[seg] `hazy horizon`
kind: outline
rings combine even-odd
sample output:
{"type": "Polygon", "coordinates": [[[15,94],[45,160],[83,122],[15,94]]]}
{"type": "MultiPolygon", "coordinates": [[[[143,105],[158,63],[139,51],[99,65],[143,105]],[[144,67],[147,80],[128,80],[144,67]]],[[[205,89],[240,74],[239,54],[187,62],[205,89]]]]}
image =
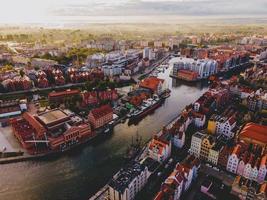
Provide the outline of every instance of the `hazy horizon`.
{"type": "Polygon", "coordinates": [[[108,0],[110,1],[102,0],[45,0],[9,0],[2,4],[0,8],[0,25],[21,25],[36,24],[46,26],[68,26],[74,23],[77,25],[81,24],[104,23],[168,23],[172,24],[179,23],[197,23],[207,21],[211,23],[217,20],[223,23],[267,23],[267,17],[266,11],[267,5],[267,1],[263,0],[256,0],[252,1],[248,0],[108,0]]]}

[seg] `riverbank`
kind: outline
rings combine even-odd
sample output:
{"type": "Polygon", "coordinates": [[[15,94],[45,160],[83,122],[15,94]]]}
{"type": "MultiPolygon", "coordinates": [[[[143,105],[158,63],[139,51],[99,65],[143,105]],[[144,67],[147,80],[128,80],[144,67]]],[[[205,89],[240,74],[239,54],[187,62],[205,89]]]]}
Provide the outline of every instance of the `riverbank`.
{"type": "MultiPolygon", "coordinates": [[[[211,75],[212,76],[219,77],[229,76],[230,75],[237,72],[242,71],[252,66],[253,64],[252,62],[248,62],[243,64],[242,64],[234,68],[229,70],[229,71],[218,72],[218,73],[211,75]]],[[[176,76],[178,75],[173,75],[172,71],[169,76],[172,78],[183,81],[191,83],[199,82],[204,80],[208,80],[210,77],[211,76],[204,78],[200,79],[193,79],[191,80],[180,77],[176,76]]]]}
{"type": "MultiPolygon", "coordinates": [[[[104,187],[99,190],[96,194],[89,199],[92,200],[103,199],[103,198],[108,196],[108,185],[105,185],[104,187]]],[[[152,138],[150,138],[147,143],[143,144],[145,145],[142,150],[141,153],[138,154],[134,160],[138,162],[140,162],[140,160],[144,159],[149,156],[147,155],[145,155],[145,150],[147,147],[147,145],[152,138]]],[[[167,129],[170,129],[176,121],[180,118],[181,113],[180,111],[178,115],[178,116],[175,117],[167,123],[166,124],[164,127],[167,129]]],[[[188,139],[186,145],[185,143],[186,149],[185,146],[182,150],[182,151],[185,150],[183,156],[181,158],[183,157],[183,159],[185,158],[187,154],[187,150],[189,149],[189,144],[190,146],[191,137],[189,141],[188,139]]],[[[154,134],[160,136],[162,133],[162,128],[158,133],[154,134]]],[[[247,65],[250,66],[251,63],[247,65]]],[[[195,103],[195,100],[194,102],[191,103],[195,103]]],[[[182,160],[177,160],[180,161],[182,160]]],[[[243,69],[244,71],[244,68],[243,69]]],[[[200,96],[199,97],[200,99],[200,96]]]]}
{"type": "Polygon", "coordinates": [[[136,124],[128,125],[127,120],[114,126],[113,134],[106,135],[102,134],[90,142],[90,145],[85,145],[64,153],[63,155],[46,157],[25,162],[20,162],[1,165],[0,175],[1,177],[0,186],[2,189],[0,195],[0,199],[6,200],[11,199],[25,200],[30,199],[36,200],[59,199],[86,199],[94,194],[107,183],[110,179],[126,162],[123,158],[132,138],[136,136],[137,131],[144,141],[149,140],[154,134],[159,132],[165,124],[167,124],[177,116],[177,115],[188,103],[197,100],[207,89],[207,83],[189,84],[177,82],[169,77],[170,68],[160,73],[158,77],[166,80],[171,91],[171,96],[165,100],[164,104],[153,112],[148,115],[141,121],[136,124]],[[45,189],[46,193],[39,193],[45,189]]]}

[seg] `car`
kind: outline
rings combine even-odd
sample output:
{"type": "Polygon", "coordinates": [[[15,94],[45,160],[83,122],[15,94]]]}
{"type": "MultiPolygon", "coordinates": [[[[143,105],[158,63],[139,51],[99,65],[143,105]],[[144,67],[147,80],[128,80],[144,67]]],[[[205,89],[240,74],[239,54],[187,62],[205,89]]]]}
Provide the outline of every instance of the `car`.
{"type": "Polygon", "coordinates": [[[207,163],[205,164],[207,167],[211,167],[211,165],[207,163]]]}
{"type": "Polygon", "coordinates": [[[162,175],[162,172],[158,172],[157,175],[158,177],[162,175]]]}
{"type": "Polygon", "coordinates": [[[220,170],[216,167],[213,167],[214,170],[218,171],[220,170]]]}

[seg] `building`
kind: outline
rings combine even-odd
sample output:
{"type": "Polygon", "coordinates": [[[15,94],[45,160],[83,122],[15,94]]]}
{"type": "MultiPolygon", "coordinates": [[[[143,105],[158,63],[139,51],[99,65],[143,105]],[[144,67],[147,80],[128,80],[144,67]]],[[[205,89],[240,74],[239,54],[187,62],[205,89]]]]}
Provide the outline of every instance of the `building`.
{"type": "Polygon", "coordinates": [[[173,199],[174,200],[179,200],[183,192],[183,190],[184,182],[186,181],[181,172],[177,170],[176,170],[171,173],[171,174],[164,182],[161,187],[161,189],[154,199],[155,200],[169,200],[173,199]]]}
{"type": "Polygon", "coordinates": [[[206,120],[206,118],[205,114],[198,112],[191,112],[193,117],[193,121],[194,125],[198,128],[202,128],[205,124],[206,120]]]}
{"type": "Polygon", "coordinates": [[[217,134],[226,136],[228,138],[233,138],[235,133],[234,130],[234,129],[236,126],[236,118],[237,112],[230,106],[220,115],[212,115],[208,122],[208,126],[207,128],[209,133],[214,134],[216,133],[217,134]]]}
{"type": "Polygon", "coordinates": [[[78,96],[80,95],[80,91],[75,89],[73,90],[60,91],[58,92],[54,91],[49,93],[48,96],[49,102],[62,103],[64,102],[66,98],[69,98],[74,96],[78,96]]]}
{"type": "Polygon", "coordinates": [[[189,119],[188,115],[185,110],[181,116],[172,126],[168,131],[171,134],[172,138],[172,142],[175,147],[179,148],[183,148],[183,147],[185,143],[185,131],[186,131],[188,127],[191,122],[190,117],[189,119]]]}
{"type": "Polygon", "coordinates": [[[157,48],[162,48],[163,46],[163,42],[161,41],[154,41],[154,47],[157,48]]]}
{"type": "Polygon", "coordinates": [[[216,144],[215,139],[214,137],[210,135],[206,135],[203,139],[201,144],[200,157],[200,158],[204,160],[208,160],[208,159],[210,152],[210,151],[215,145],[216,144]]]}
{"type": "Polygon", "coordinates": [[[170,157],[171,153],[171,141],[167,141],[158,137],[159,136],[154,136],[154,138],[149,142],[148,147],[148,153],[149,157],[150,157],[155,160],[161,163],[165,161],[170,157]]]}
{"type": "Polygon", "coordinates": [[[152,49],[148,47],[145,47],[143,50],[143,58],[148,58],[150,60],[149,58],[152,51],[152,49]]]}
{"type": "Polygon", "coordinates": [[[257,181],[259,183],[263,183],[265,180],[267,173],[267,155],[264,155],[261,160],[260,163],[258,172],[257,181]]]}
{"type": "Polygon", "coordinates": [[[106,63],[108,63],[110,65],[123,61],[124,62],[126,57],[125,56],[122,51],[112,51],[105,55],[106,63]]]}
{"type": "Polygon", "coordinates": [[[178,70],[176,74],[176,77],[183,80],[189,81],[193,81],[198,79],[198,73],[194,71],[190,71],[181,69],[182,70],[178,70]]]}
{"type": "Polygon", "coordinates": [[[157,194],[154,199],[155,200],[179,200],[184,192],[187,191],[190,187],[192,183],[192,181],[196,179],[200,165],[200,161],[198,159],[191,155],[186,158],[182,163],[178,163],[173,171],[166,180],[162,183],[160,191],[157,194]]]}
{"type": "Polygon", "coordinates": [[[262,183],[258,183],[254,181],[250,180],[240,176],[236,176],[236,177],[232,185],[232,188],[231,193],[240,198],[240,199],[244,199],[253,200],[253,199],[258,200],[265,200],[267,197],[267,183],[266,181],[262,183]]]}
{"type": "Polygon", "coordinates": [[[113,120],[113,112],[112,108],[108,105],[104,105],[102,106],[94,109],[90,111],[89,116],[88,114],[88,119],[93,128],[96,129],[101,127],[105,125],[113,120]]]}
{"type": "MultiPolygon", "coordinates": [[[[173,76],[177,76],[179,75],[179,71],[182,70],[183,74],[185,74],[184,71],[194,72],[197,73],[197,79],[204,79],[207,78],[212,75],[217,73],[217,61],[210,59],[197,59],[197,60],[190,58],[178,57],[180,58],[173,58],[170,62],[173,66],[173,76]]],[[[194,78],[195,78],[195,74],[190,75],[194,78]]],[[[196,79],[192,79],[192,81],[196,80],[196,79]]],[[[180,75],[181,77],[181,72],[180,75]]]]}
{"type": "Polygon", "coordinates": [[[173,138],[173,145],[176,147],[181,149],[181,147],[182,149],[185,143],[185,132],[181,131],[178,131],[174,133],[173,138]]]}
{"type": "Polygon", "coordinates": [[[147,41],[140,41],[140,46],[143,47],[148,47],[149,46],[149,42],[147,41]]]}
{"type": "Polygon", "coordinates": [[[257,124],[253,123],[247,123],[240,132],[239,135],[239,140],[245,141],[247,143],[251,143],[256,144],[258,145],[266,148],[267,146],[267,126],[257,124]]]}
{"type": "Polygon", "coordinates": [[[232,147],[230,147],[226,145],[225,145],[221,151],[219,152],[219,156],[217,164],[222,167],[225,168],[226,168],[228,160],[229,157],[232,152],[232,147]]]}
{"type": "Polygon", "coordinates": [[[232,152],[229,156],[226,169],[231,172],[239,175],[246,178],[247,179],[252,180],[256,182],[261,183],[265,180],[266,176],[266,160],[267,156],[262,147],[256,144],[256,145],[252,143],[247,144],[243,142],[243,143],[240,142],[235,146],[233,151],[232,152]]]}
{"type": "Polygon", "coordinates": [[[241,152],[241,144],[240,146],[239,144],[235,146],[233,150],[228,159],[227,165],[226,167],[227,171],[234,173],[236,173],[238,168],[239,160],[241,152]]]}
{"type": "Polygon", "coordinates": [[[27,112],[23,113],[22,119],[11,119],[11,121],[13,132],[16,137],[20,142],[24,148],[25,148],[32,154],[40,153],[44,151],[50,150],[57,151],[63,151],[70,148],[74,145],[85,141],[89,138],[93,137],[90,126],[77,116],[68,114],[62,110],[58,109],[54,109],[39,114],[34,116],[27,112]]]}
{"type": "Polygon", "coordinates": [[[120,170],[112,179],[109,184],[109,199],[114,200],[133,200],[136,195],[145,185],[149,176],[148,175],[148,168],[145,166],[139,163],[134,162],[129,164],[125,167],[120,170]]]}
{"type": "Polygon", "coordinates": [[[151,93],[159,95],[163,93],[166,88],[165,83],[166,82],[162,79],[160,79],[156,77],[149,77],[145,79],[141,81],[140,80],[139,87],[142,88],[148,89],[152,92],[151,93]]]}
{"type": "Polygon", "coordinates": [[[192,135],[191,144],[189,151],[192,154],[197,157],[200,157],[201,149],[202,141],[204,140],[205,136],[206,135],[200,132],[196,132],[196,133],[192,135]]]}
{"type": "Polygon", "coordinates": [[[123,71],[123,67],[120,65],[106,65],[102,66],[102,71],[103,69],[104,76],[113,77],[113,76],[117,76],[121,75],[123,71]]]}
{"type": "Polygon", "coordinates": [[[27,110],[27,100],[25,99],[23,100],[17,100],[1,101],[0,99],[0,122],[2,126],[3,126],[7,125],[8,121],[7,120],[12,117],[20,116],[22,113],[22,112],[27,110]]]}
{"type": "Polygon", "coordinates": [[[90,67],[91,68],[100,67],[104,64],[105,60],[105,58],[103,54],[99,53],[95,54],[94,54],[87,57],[86,62],[86,66],[90,67]]]}
{"type": "Polygon", "coordinates": [[[96,105],[102,101],[114,101],[118,99],[118,94],[116,90],[112,90],[108,89],[110,90],[100,91],[93,91],[87,92],[89,91],[84,91],[81,93],[82,101],[83,106],[94,105],[96,105]]]}
{"type": "Polygon", "coordinates": [[[218,88],[214,89],[210,89],[201,96],[194,104],[194,111],[203,113],[204,114],[211,114],[216,110],[214,109],[224,108],[227,104],[229,102],[230,96],[228,90],[225,88],[218,88]]]}
{"type": "Polygon", "coordinates": [[[93,91],[89,92],[85,91],[86,92],[82,92],[81,94],[83,101],[83,106],[92,105],[96,105],[99,101],[97,91],[93,91]]]}
{"type": "Polygon", "coordinates": [[[214,165],[217,166],[218,162],[219,162],[219,158],[226,145],[226,142],[225,142],[223,137],[220,137],[216,139],[216,141],[215,145],[211,148],[210,148],[208,157],[208,161],[214,165]]]}
{"type": "Polygon", "coordinates": [[[32,82],[29,77],[25,75],[24,76],[20,76],[18,75],[13,77],[11,78],[13,79],[9,78],[2,81],[2,84],[6,90],[10,92],[13,91],[23,90],[27,90],[31,89],[33,85],[32,82]]]}
{"type": "Polygon", "coordinates": [[[229,199],[233,200],[235,199],[234,197],[230,192],[226,184],[220,179],[216,177],[211,175],[207,175],[202,183],[200,188],[200,192],[203,194],[202,198],[205,199],[215,199],[213,200],[220,199],[229,199]]]}

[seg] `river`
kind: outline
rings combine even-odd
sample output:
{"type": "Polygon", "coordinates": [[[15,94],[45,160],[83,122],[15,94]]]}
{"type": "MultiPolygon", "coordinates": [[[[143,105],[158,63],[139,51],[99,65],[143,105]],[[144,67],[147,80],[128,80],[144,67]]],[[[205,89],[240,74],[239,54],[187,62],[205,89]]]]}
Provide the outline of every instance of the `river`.
{"type": "Polygon", "coordinates": [[[123,156],[128,145],[131,141],[132,136],[135,136],[137,131],[142,136],[143,141],[147,141],[153,134],[157,132],[166,124],[176,116],[187,105],[193,102],[208,89],[206,83],[185,84],[169,78],[170,68],[163,73],[159,73],[159,77],[166,80],[172,92],[170,96],[163,105],[136,125],[128,126],[127,120],[124,124],[119,124],[115,127],[112,135],[103,137],[101,136],[84,146],[56,157],[39,160],[0,165],[0,200],[66,200],[87,199],[106,183],[112,176],[124,164],[123,156]]]}

